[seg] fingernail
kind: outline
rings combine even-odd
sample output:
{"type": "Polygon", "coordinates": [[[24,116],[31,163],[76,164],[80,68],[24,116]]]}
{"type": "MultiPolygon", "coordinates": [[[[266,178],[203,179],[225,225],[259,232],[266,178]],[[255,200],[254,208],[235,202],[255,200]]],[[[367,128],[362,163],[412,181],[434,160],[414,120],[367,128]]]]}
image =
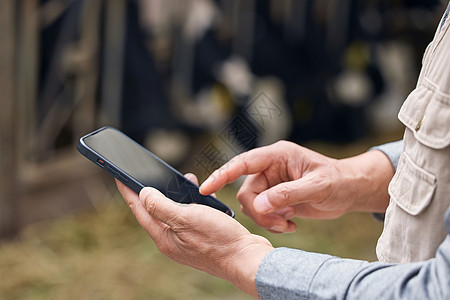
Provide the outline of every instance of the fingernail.
{"type": "Polygon", "coordinates": [[[145,200],[147,196],[151,191],[151,188],[147,187],[146,187],[142,189],[141,190],[139,196],[140,201],[145,205],[145,200]]]}
{"type": "Polygon", "coordinates": [[[271,227],[270,230],[278,232],[284,232],[284,227],[281,225],[275,225],[271,227]]]}
{"type": "Polygon", "coordinates": [[[272,208],[272,207],[268,200],[267,195],[268,194],[264,194],[256,197],[254,201],[254,207],[256,212],[259,213],[264,213],[262,214],[269,212],[272,208]]]}

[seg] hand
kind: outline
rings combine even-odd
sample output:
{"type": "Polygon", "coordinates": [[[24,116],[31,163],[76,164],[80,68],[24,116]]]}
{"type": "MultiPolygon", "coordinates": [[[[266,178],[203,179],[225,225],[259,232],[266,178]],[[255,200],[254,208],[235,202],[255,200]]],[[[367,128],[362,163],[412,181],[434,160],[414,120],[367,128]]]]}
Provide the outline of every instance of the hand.
{"type": "MultiPolygon", "coordinates": [[[[158,249],[170,258],[179,263],[193,267],[229,281],[245,292],[257,297],[255,281],[257,269],[264,256],[274,248],[265,238],[251,234],[238,222],[222,212],[204,205],[190,204],[179,204],[167,198],[156,189],[147,187],[142,189],[139,196],[125,185],[116,180],[118,188],[139,223],[154,241],[158,249]]],[[[189,179],[196,182],[196,178],[191,175],[189,179]]]]}
{"type": "Polygon", "coordinates": [[[228,183],[232,182],[243,175],[248,175],[238,193],[237,197],[241,204],[242,211],[253,219],[260,226],[276,232],[290,232],[296,230],[296,224],[289,220],[295,216],[306,218],[325,219],[336,218],[348,211],[357,210],[375,212],[385,211],[389,200],[387,189],[388,184],[394,173],[393,169],[387,157],[381,151],[372,151],[348,159],[338,160],[330,158],[290,142],[281,141],[274,144],[249,151],[235,157],[219,169],[213,172],[200,188],[201,194],[209,194],[218,190],[228,183]]]}

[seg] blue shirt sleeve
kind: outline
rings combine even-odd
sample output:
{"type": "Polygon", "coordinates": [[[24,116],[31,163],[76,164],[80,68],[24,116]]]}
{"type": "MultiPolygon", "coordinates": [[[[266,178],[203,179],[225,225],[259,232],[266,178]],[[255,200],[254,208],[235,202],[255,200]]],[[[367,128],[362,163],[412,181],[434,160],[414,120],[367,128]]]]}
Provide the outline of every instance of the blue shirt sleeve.
{"type": "MultiPolygon", "coordinates": [[[[330,255],[320,254],[285,248],[277,248],[266,255],[259,267],[256,279],[256,286],[261,299],[399,299],[450,299],[450,238],[449,233],[438,249],[435,258],[423,262],[404,264],[390,264],[378,262],[371,263],[364,261],[338,258],[330,255]]],[[[445,220],[446,230],[450,233],[450,208],[446,211],[445,220]]]]}

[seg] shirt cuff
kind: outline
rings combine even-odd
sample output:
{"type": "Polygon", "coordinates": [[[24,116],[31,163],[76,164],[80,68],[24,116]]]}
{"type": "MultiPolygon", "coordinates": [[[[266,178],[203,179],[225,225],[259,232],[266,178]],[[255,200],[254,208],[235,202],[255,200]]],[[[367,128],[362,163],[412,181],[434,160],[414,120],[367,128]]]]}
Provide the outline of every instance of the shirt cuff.
{"type": "Polygon", "coordinates": [[[322,264],[333,256],[328,255],[311,253],[300,250],[285,248],[276,248],[267,254],[259,266],[256,278],[256,288],[261,299],[304,299],[308,297],[308,290],[315,275],[322,264]]]}

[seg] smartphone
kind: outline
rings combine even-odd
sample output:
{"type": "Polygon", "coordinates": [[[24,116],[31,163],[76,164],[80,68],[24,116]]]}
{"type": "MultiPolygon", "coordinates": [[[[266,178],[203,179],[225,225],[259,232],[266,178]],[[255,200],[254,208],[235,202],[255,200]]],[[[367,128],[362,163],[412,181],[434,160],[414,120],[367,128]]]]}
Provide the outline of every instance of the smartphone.
{"type": "Polygon", "coordinates": [[[139,194],[142,188],[149,186],[156,187],[169,198],[180,203],[194,203],[206,205],[214,208],[234,217],[234,212],[222,202],[210,195],[207,196],[200,194],[198,186],[184,177],[181,173],[148,150],[117,129],[107,126],[99,129],[80,138],[77,148],[79,152],[97,165],[111,174],[134,191],[139,194]]]}

